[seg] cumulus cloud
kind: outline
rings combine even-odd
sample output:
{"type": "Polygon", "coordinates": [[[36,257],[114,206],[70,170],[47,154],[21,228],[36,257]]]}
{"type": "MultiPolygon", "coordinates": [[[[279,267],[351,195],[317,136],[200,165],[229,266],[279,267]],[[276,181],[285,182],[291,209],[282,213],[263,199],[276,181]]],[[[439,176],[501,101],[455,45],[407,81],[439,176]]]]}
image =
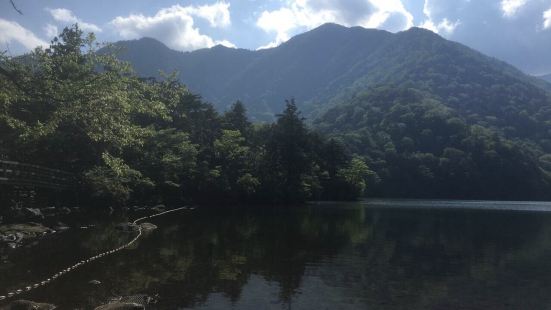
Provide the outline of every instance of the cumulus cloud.
{"type": "Polygon", "coordinates": [[[46,9],[57,22],[73,24],[77,23],[82,30],[87,31],[94,32],[98,33],[103,31],[101,28],[94,24],[85,22],[74,15],[72,11],[64,8],[59,8],[55,9],[46,9]]]}
{"type": "Polygon", "coordinates": [[[438,24],[436,24],[430,19],[428,19],[421,24],[420,27],[430,30],[436,33],[443,34],[449,34],[453,33],[456,28],[460,23],[459,21],[452,22],[447,19],[448,18],[443,18],[438,24]]]}
{"type": "Polygon", "coordinates": [[[54,25],[47,23],[43,28],[43,29],[45,33],[48,38],[52,38],[58,35],[59,33],[58,27],[54,25]]]}
{"type": "Polygon", "coordinates": [[[544,29],[548,29],[551,28],[551,7],[550,9],[544,12],[543,15],[544,22],[543,23],[543,27],[544,29]]]}
{"type": "Polygon", "coordinates": [[[501,9],[503,13],[503,16],[508,17],[510,18],[515,16],[518,11],[526,4],[527,0],[502,0],[500,4],[501,4],[501,9]]]}
{"type": "Polygon", "coordinates": [[[174,49],[186,51],[209,47],[219,44],[235,48],[234,44],[226,40],[217,41],[206,35],[201,33],[195,24],[194,18],[201,18],[207,21],[211,27],[222,28],[231,25],[230,13],[229,9],[230,3],[218,2],[212,5],[192,6],[184,6],[176,5],[159,10],[154,16],[145,16],[141,14],[132,14],[126,17],[118,16],[110,22],[120,37],[127,39],[133,39],[143,37],[152,37],[157,39],[174,49]]]}
{"type": "Polygon", "coordinates": [[[425,5],[429,12],[434,25],[439,25],[445,18],[453,24],[457,21],[461,22],[449,35],[443,31],[441,33],[449,39],[460,42],[482,52],[512,64],[531,74],[542,74],[551,73],[551,59],[548,54],[551,49],[551,12],[546,16],[546,12],[551,9],[551,0],[529,0],[524,2],[522,6],[517,5],[515,13],[509,17],[504,16],[501,0],[488,1],[470,0],[426,0],[425,5]]]}
{"type": "Polygon", "coordinates": [[[425,0],[423,8],[423,13],[425,16],[425,21],[421,24],[419,26],[440,34],[448,35],[452,34],[455,30],[460,24],[460,20],[451,21],[446,17],[439,19],[433,11],[432,1],[429,0],[425,0]]]}
{"type": "Polygon", "coordinates": [[[191,14],[202,18],[206,20],[210,23],[211,27],[226,27],[231,25],[230,11],[229,9],[231,4],[223,2],[218,2],[211,5],[194,6],[190,6],[183,8],[191,14]]]}
{"type": "Polygon", "coordinates": [[[39,46],[46,46],[49,44],[38,37],[31,31],[23,27],[17,22],[5,20],[0,18],[0,43],[6,45],[15,42],[19,43],[27,49],[32,49],[39,46]]]}
{"type": "Polygon", "coordinates": [[[394,31],[409,29],[413,24],[413,17],[405,8],[400,0],[351,0],[347,1],[331,0],[290,0],[281,8],[274,10],[264,10],[256,21],[256,25],[266,32],[275,33],[275,40],[258,49],[274,47],[288,40],[292,34],[299,30],[308,30],[329,22],[337,23],[347,26],[361,26],[369,28],[379,28],[394,31]]]}
{"type": "Polygon", "coordinates": [[[233,43],[227,40],[219,40],[214,42],[218,45],[220,45],[231,48],[237,48],[237,46],[233,43]]]}

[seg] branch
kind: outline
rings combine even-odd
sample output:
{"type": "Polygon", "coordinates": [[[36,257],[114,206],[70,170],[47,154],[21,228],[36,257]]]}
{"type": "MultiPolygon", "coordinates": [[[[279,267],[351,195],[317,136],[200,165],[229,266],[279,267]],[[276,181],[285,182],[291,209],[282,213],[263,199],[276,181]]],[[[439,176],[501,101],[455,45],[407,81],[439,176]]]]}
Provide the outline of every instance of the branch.
{"type": "Polygon", "coordinates": [[[10,2],[14,10],[16,11],[21,15],[23,15],[22,11],[19,9],[18,9],[13,0],[10,0],[10,2]]]}

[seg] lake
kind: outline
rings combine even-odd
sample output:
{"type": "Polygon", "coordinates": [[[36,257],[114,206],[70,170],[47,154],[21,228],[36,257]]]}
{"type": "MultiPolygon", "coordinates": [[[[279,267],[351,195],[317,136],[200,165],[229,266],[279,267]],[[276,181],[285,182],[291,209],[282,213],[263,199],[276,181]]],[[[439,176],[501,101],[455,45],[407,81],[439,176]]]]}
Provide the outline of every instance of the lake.
{"type": "MultiPolygon", "coordinates": [[[[354,203],[318,203],[300,207],[200,208],[193,211],[183,211],[152,219],[159,228],[141,238],[135,246],[85,265],[47,285],[17,298],[57,304],[61,309],[92,309],[114,297],[144,294],[155,297],[157,301],[150,309],[482,309],[551,309],[551,203],[462,201],[370,200],[354,203]],[[102,284],[91,284],[90,280],[97,280],[102,284]]],[[[85,257],[120,245],[133,238],[134,234],[116,230],[113,222],[88,229],[73,229],[47,237],[36,245],[12,250],[0,262],[0,294],[33,283],[85,257]]]]}

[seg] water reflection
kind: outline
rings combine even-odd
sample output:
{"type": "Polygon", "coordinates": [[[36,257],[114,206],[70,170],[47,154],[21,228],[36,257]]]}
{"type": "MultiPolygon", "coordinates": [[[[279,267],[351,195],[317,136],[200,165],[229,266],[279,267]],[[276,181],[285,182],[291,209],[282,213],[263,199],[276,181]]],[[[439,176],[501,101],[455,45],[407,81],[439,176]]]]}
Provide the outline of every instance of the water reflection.
{"type": "MultiPolygon", "coordinates": [[[[54,303],[65,309],[92,308],[117,295],[158,294],[159,302],[151,307],[157,309],[197,308],[206,309],[312,309],[547,309],[551,303],[551,213],[527,212],[391,208],[374,204],[359,203],[355,204],[326,204],[295,208],[207,209],[154,219],[154,223],[161,227],[144,238],[133,248],[86,266],[48,286],[31,293],[24,298],[54,303]],[[101,286],[88,284],[91,279],[102,281],[101,286]]],[[[131,237],[106,225],[92,230],[68,232],[41,243],[37,246],[12,252],[7,263],[0,264],[0,290],[4,290],[35,280],[87,255],[123,243],[131,237]]]]}

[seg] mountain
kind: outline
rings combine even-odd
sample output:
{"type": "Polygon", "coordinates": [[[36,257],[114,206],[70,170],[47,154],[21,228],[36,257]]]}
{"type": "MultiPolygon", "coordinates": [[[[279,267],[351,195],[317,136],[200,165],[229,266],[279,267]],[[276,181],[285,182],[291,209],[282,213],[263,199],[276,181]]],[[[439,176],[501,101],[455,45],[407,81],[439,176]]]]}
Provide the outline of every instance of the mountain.
{"type": "Polygon", "coordinates": [[[537,96],[539,101],[551,87],[537,78],[527,76],[513,67],[495,59],[483,55],[463,45],[446,40],[427,30],[416,28],[394,34],[385,31],[355,27],[349,28],[333,24],[327,24],[295,37],[275,48],[256,51],[229,48],[221,46],[189,52],[178,52],[171,50],[156,40],[147,38],[130,41],[122,41],[114,44],[120,48],[119,57],[132,63],[140,75],[157,77],[160,69],[166,72],[179,71],[181,80],[193,91],[200,94],[222,111],[237,100],[243,101],[254,119],[267,120],[283,109],[284,99],[293,97],[304,112],[312,118],[331,103],[340,101],[370,86],[393,84],[422,88],[466,107],[465,113],[480,113],[484,106],[483,102],[496,84],[504,87],[506,93],[518,98],[537,96]],[[508,90],[508,84],[518,84],[520,89],[508,90]],[[471,84],[471,80],[477,80],[478,84],[471,84]],[[473,90],[477,96],[470,96],[473,90]]]}
{"type": "Polygon", "coordinates": [[[550,83],[551,83],[551,74],[549,74],[545,75],[539,76],[539,78],[544,80],[550,83]]]}
{"type": "Polygon", "coordinates": [[[324,102],[344,87],[361,77],[362,71],[354,67],[364,60],[366,56],[376,51],[378,45],[394,35],[385,31],[366,29],[358,27],[348,28],[333,24],[326,24],[314,30],[295,37],[276,48],[256,51],[229,48],[221,46],[189,52],[179,52],[173,51],[154,39],[147,38],[129,41],[120,41],[115,44],[119,49],[119,57],[133,64],[139,75],[157,77],[159,69],[166,72],[179,71],[181,79],[191,90],[200,94],[220,109],[224,109],[237,100],[244,101],[254,119],[270,119],[283,108],[284,99],[294,97],[299,105],[308,102],[324,102]]]}
{"type": "Polygon", "coordinates": [[[381,180],[371,184],[369,195],[385,197],[481,199],[504,200],[551,200],[551,127],[550,116],[551,104],[542,107],[538,113],[546,116],[539,120],[523,111],[517,119],[511,119],[510,124],[500,125],[504,116],[499,114],[482,118],[476,114],[467,115],[459,108],[453,107],[432,94],[410,88],[401,88],[393,86],[383,86],[370,89],[331,108],[314,122],[314,126],[321,132],[343,142],[353,153],[362,154],[381,180]]]}
{"type": "Polygon", "coordinates": [[[551,84],[539,78],[526,75],[511,65],[484,55],[466,46],[445,39],[425,29],[415,28],[394,34],[384,31],[327,24],[295,37],[276,48],[254,51],[217,47],[186,53],[175,52],[149,39],[117,43],[127,51],[119,56],[134,64],[140,74],[154,77],[157,69],[180,71],[183,82],[222,110],[237,99],[243,100],[254,120],[268,120],[283,109],[284,99],[294,97],[299,107],[319,131],[343,142],[344,146],[365,159],[378,176],[379,182],[371,182],[370,195],[389,197],[500,199],[551,199],[551,84]]]}

